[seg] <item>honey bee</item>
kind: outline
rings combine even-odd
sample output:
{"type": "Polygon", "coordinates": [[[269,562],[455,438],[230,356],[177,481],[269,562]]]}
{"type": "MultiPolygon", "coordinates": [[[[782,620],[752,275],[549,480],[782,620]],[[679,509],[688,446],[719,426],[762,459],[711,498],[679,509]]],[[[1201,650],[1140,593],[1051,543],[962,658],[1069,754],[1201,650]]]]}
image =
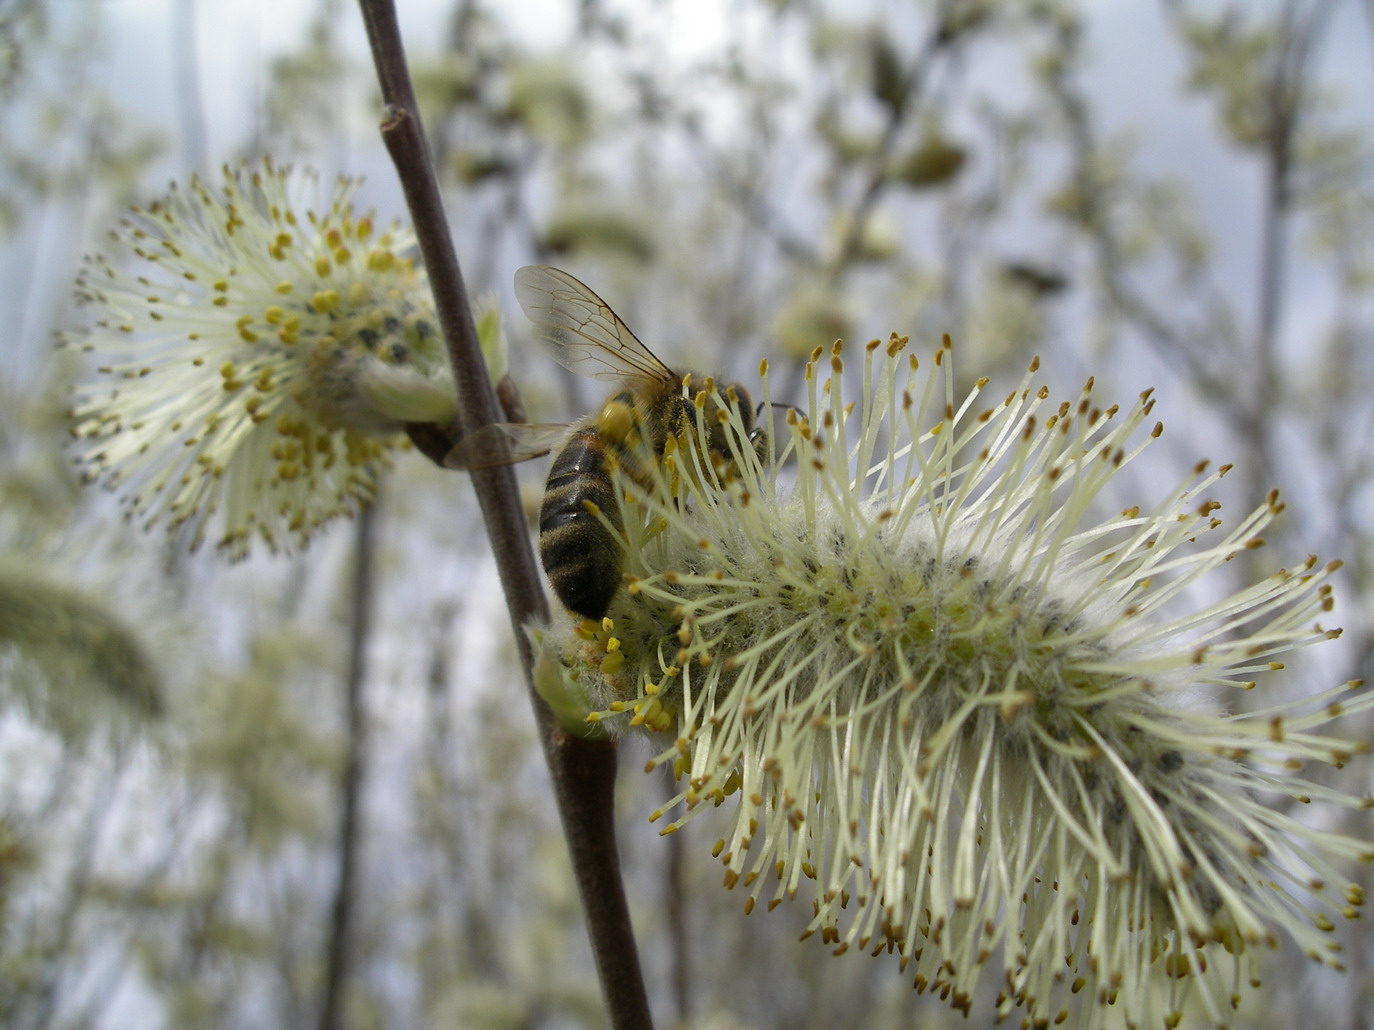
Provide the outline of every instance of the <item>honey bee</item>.
{"type": "MultiPolygon", "coordinates": [[[[516,297],[555,361],[581,376],[618,383],[618,389],[598,411],[569,426],[502,423],[485,426],[456,444],[444,462],[450,467],[471,469],[524,461],[558,450],[549,472],[539,518],[539,542],[542,565],[557,598],[572,612],[595,621],[603,618],[621,585],[624,562],[621,515],[611,470],[618,468],[633,481],[648,488],[651,470],[645,466],[647,452],[659,459],[670,439],[694,437],[698,414],[682,388],[690,374],[672,371],[653,354],[598,295],[570,274],[549,266],[524,266],[515,275],[516,297]]],[[[723,460],[730,450],[715,402],[709,399],[704,413],[712,459],[723,460]]],[[[734,395],[744,427],[757,448],[759,439],[749,396],[742,386],[734,385],[724,392],[734,395]]]]}

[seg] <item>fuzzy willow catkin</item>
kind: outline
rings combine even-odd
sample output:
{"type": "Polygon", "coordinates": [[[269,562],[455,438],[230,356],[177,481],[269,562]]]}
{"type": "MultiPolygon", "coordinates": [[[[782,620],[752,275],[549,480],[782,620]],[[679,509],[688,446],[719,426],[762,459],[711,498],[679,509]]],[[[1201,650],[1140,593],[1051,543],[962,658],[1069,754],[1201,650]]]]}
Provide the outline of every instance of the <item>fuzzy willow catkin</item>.
{"type": "MultiPolygon", "coordinates": [[[[732,453],[709,455],[707,427],[667,448],[648,487],[621,480],[627,584],[601,623],[559,623],[542,636],[544,651],[600,731],[642,727],[660,744],[649,767],[669,766],[680,793],[652,816],[671,830],[716,808],[725,828],[713,852],[748,909],[804,896],[815,913],[806,932],[842,951],[894,952],[916,989],[937,992],[957,1009],[1073,1025],[1176,1026],[1188,1011],[1225,1026],[1244,984],[1258,980],[1257,952],[1289,936],[1315,961],[1340,968],[1335,921],[1356,916],[1364,898],[1349,865],[1374,858],[1371,842],[1297,819],[1289,800],[1364,810],[1369,805],[1303,774],[1310,763],[1340,766],[1361,746],[1327,735],[1328,722],[1372,704],[1358,682],[1296,694],[1280,671],[1289,651],[1339,635],[1321,622],[1331,608],[1330,565],[1310,557],[1193,611],[1186,607],[1223,563],[1261,544],[1260,532],[1283,507],[1276,492],[1257,510],[1227,523],[1206,493],[1227,470],[1201,463],[1157,505],[1099,518],[1104,490],[1160,432],[1148,391],[1128,410],[1100,403],[1091,380],[1078,396],[1056,404],[1030,368],[1017,390],[989,404],[984,380],[963,400],[954,398],[948,339],[924,369],[898,336],[863,349],[857,370],[840,343],[808,364],[809,396],[761,444],[727,396],[697,408],[723,412],[732,453]],[[1233,694],[1271,690],[1272,701],[1233,706],[1233,694]]],[[[765,368],[759,394],[771,402],[765,368]]]]}
{"type": "Polygon", "coordinates": [[[200,545],[216,522],[215,542],[231,557],[243,557],[255,536],[275,550],[299,547],[330,518],[355,513],[374,496],[377,476],[396,448],[409,446],[400,432],[407,423],[446,423],[456,410],[453,385],[426,278],[413,259],[414,234],[398,225],[379,230],[371,216],[353,210],[356,180],[341,179],[318,212],[307,205],[314,177],[266,162],[259,168],[225,168],[218,188],[197,177],[146,208],[132,210],[111,235],[116,255],[89,257],[76,288],[93,324],[65,334],[65,345],[92,355],[97,376],[79,387],[71,416],[74,454],[86,477],[118,490],[127,516],[148,526],[160,521],[188,532],[192,548],[200,545]]]}

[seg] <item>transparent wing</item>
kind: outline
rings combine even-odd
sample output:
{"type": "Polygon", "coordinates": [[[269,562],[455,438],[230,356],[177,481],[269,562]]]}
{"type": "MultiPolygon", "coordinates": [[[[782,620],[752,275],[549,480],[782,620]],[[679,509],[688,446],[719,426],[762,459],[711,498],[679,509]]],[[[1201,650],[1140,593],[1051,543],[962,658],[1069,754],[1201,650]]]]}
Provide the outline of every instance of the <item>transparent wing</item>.
{"type": "Polygon", "coordinates": [[[570,430],[567,424],[490,423],[463,437],[449,452],[444,459],[445,467],[469,470],[496,467],[521,462],[548,454],[566,440],[570,430]]]}
{"type": "Polygon", "coordinates": [[[516,295],[526,315],[536,326],[556,361],[574,373],[594,379],[621,382],[627,379],[673,382],[679,378],[643,345],[607,304],[588,287],[567,273],[549,266],[525,266],[517,271],[514,282],[516,295]]]}

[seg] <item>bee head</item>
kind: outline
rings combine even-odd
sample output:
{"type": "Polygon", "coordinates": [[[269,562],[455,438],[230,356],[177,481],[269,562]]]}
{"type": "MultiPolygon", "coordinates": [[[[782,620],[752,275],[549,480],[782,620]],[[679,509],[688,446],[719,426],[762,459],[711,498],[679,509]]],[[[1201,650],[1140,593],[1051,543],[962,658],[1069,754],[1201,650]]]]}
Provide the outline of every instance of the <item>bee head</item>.
{"type": "Polygon", "coordinates": [[[732,443],[732,437],[738,442],[740,427],[749,442],[749,447],[757,453],[761,444],[765,442],[757,422],[756,410],[750,393],[741,383],[731,383],[718,390],[709,389],[704,392],[702,410],[709,448],[712,455],[729,459],[733,448],[739,448],[739,442],[732,443]],[[733,432],[728,426],[737,418],[733,432]]]}

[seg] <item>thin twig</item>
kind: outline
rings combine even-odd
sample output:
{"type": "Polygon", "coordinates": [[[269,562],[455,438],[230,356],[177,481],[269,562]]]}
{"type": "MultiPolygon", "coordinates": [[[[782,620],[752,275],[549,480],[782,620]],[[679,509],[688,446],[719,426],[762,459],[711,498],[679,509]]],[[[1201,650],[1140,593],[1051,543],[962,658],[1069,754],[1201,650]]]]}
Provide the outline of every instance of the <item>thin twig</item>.
{"type": "Polygon", "coordinates": [[[344,1024],[344,999],[352,953],[352,930],[361,837],[359,811],[367,754],[367,730],[363,694],[366,671],[366,651],[373,623],[376,503],[360,513],[355,537],[348,664],[345,684],[346,754],[340,790],[341,806],[338,853],[339,867],[326,946],[325,969],[318,1023],[320,1030],[339,1030],[344,1024]]]}
{"type": "MultiPolygon", "coordinates": [[[[623,889],[614,832],[615,744],[573,737],[561,731],[547,705],[533,692],[533,652],[524,627],[549,617],[515,478],[509,466],[472,471],[471,475],[503,587],[524,674],[587,921],[587,927],[612,1027],[616,1030],[646,1030],[652,1023],[623,889]]],[[[435,298],[437,316],[449,350],[459,404],[459,430],[466,432],[499,419],[500,409],[484,363],[408,73],[394,7],[390,0],[360,0],[387,114],[381,131],[402,185],[435,298]]]]}

